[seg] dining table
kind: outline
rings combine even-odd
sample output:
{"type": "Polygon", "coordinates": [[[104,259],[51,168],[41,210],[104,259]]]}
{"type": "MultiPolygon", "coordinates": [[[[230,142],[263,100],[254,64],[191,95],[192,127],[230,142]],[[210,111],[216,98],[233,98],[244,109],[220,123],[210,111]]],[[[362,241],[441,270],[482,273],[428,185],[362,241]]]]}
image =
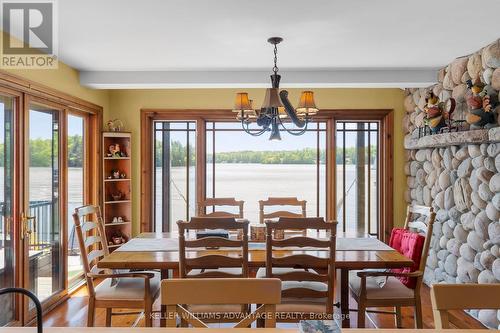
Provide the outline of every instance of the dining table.
{"type": "MultiPolygon", "coordinates": [[[[349,328],[349,270],[375,269],[385,269],[409,267],[413,265],[413,261],[376,238],[367,236],[361,237],[354,237],[347,233],[337,233],[336,244],[336,258],[335,267],[340,273],[340,297],[339,301],[341,311],[342,327],[349,328]]],[[[99,261],[97,267],[105,269],[160,270],[162,279],[178,277],[179,267],[178,236],[176,232],[159,233],[145,232],[132,239],[99,261]]],[[[253,242],[249,241],[249,256],[248,263],[251,276],[255,276],[258,269],[265,266],[266,260],[265,243],[253,242]]],[[[328,255],[328,251],[319,251],[305,248],[303,249],[280,249],[272,252],[276,256],[284,256],[294,254],[311,254],[319,257],[328,255]]],[[[230,255],[231,249],[197,249],[186,254],[187,257],[214,254],[230,255]]],[[[324,231],[310,231],[307,236],[319,238],[325,238],[324,231]]]]}

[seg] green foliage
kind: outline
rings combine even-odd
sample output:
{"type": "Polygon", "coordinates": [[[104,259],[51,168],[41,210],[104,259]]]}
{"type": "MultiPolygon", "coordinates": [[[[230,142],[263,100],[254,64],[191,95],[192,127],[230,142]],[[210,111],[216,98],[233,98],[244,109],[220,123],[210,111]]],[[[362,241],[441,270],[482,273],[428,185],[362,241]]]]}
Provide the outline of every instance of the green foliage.
{"type": "MultiPolygon", "coordinates": [[[[299,150],[269,151],[246,151],[224,152],[215,153],[216,163],[245,163],[268,164],[316,164],[317,158],[317,150],[314,148],[306,148],[299,150]]],[[[186,146],[178,141],[172,141],[170,153],[171,166],[185,166],[187,157],[186,152],[186,146]]],[[[357,160],[357,151],[355,147],[346,147],[346,164],[355,164],[357,160]]],[[[155,158],[156,167],[161,167],[162,147],[161,141],[156,141],[155,147],[156,151],[155,158]]],[[[195,152],[194,147],[190,145],[190,165],[194,165],[195,159],[195,152]]],[[[371,163],[376,162],[376,147],[372,145],[370,151],[371,159],[371,163]]],[[[337,149],[336,159],[337,163],[341,164],[343,159],[342,151],[337,149]]],[[[320,150],[320,163],[325,164],[325,150],[320,150]]],[[[212,154],[207,154],[207,162],[211,163],[213,159],[212,154]]]]}
{"type": "MultiPolygon", "coordinates": [[[[31,139],[29,143],[30,161],[30,166],[35,167],[52,167],[52,140],[38,138],[36,139],[31,139]]],[[[83,167],[83,136],[75,135],[73,136],[68,136],[68,167],[83,167]]],[[[0,167],[4,167],[4,144],[0,144],[0,167]]],[[[57,154],[57,150],[55,150],[53,154],[57,154]]]]}

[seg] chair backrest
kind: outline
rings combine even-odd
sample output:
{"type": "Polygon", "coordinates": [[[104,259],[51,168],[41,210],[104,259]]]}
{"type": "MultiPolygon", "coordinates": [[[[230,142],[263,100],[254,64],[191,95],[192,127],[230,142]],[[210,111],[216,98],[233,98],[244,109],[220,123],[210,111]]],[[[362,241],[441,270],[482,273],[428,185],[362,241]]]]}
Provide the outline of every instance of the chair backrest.
{"type": "Polygon", "coordinates": [[[294,218],[282,217],[277,221],[266,221],[266,278],[278,278],[282,281],[296,281],[300,282],[304,281],[319,282],[327,284],[327,291],[325,292],[312,289],[302,286],[299,288],[288,288],[282,291],[282,298],[301,298],[305,299],[318,298],[323,298],[327,300],[326,307],[327,314],[333,314],[335,269],[336,238],[337,222],[325,222],[323,218],[294,218]],[[273,238],[274,230],[288,230],[286,229],[313,230],[325,230],[327,238],[321,239],[304,236],[299,236],[287,238],[279,240],[273,238]],[[292,252],[288,256],[281,253],[277,256],[273,256],[273,249],[286,248],[290,247],[295,248],[313,248],[311,252],[318,255],[298,253],[297,255],[292,252]],[[273,273],[274,267],[284,267],[289,268],[304,269],[304,271],[294,271],[283,273],[273,273]]]}
{"type": "Polygon", "coordinates": [[[241,274],[236,275],[221,271],[202,271],[200,274],[188,276],[192,277],[214,278],[233,277],[248,277],[248,226],[249,222],[246,220],[237,220],[232,217],[193,217],[189,222],[181,221],[177,222],[179,234],[179,273],[181,278],[185,278],[191,270],[196,269],[241,268],[241,274]],[[198,231],[207,229],[212,230],[218,229],[225,230],[241,230],[243,235],[242,240],[219,237],[206,237],[198,239],[193,239],[189,238],[189,230],[198,231]],[[185,253],[190,251],[190,248],[198,250],[192,250],[189,256],[185,253]],[[230,248],[230,251],[224,251],[224,248],[230,248]],[[188,236],[186,240],[186,232],[188,236]]]}
{"type": "Polygon", "coordinates": [[[478,309],[500,309],[500,284],[435,284],[431,286],[431,300],[435,325],[436,329],[450,329],[448,311],[451,310],[478,309]]]}
{"type": "Polygon", "coordinates": [[[266,219],[272,219],[282,217],[306,217],[306,200],[299,200],[295,197],[270,197],[266,200],[259,200],[259,222],[263,224],[266,219]],[[282,210],[275,211],[268,213],[265,212],[265,207],[269,206],[296,206],[301,207],[301,213],[296,213],[288,211],[282,210]]]}
{"type": "Polygon", "coordinates": [[[421,206],[417,205],[409,205],[407,209],[407,215],[404,228],[394,228],[392,231],[389,245],[405,256],[413,260],[414,264],[410,267],[391,269],[391,271],[404,273],[417,272],[422,274],[417,277],[397,277],[400,281],[408,287],[419,291],[423,280],[423,273],[425,269],[435,218],[435,214],[432,207],[421,206]]]}
{"type": "Polygon", "coordinates": [[[198,216],[203,217],[225,217],[244,218],[244,201],[239,201],[234,198],[207,198],[207,199],[198,203],[198,216]],[[216,211],[214,206],[231,206],[238,207],[238,213],[232,213],[224,211],[216,211]],[[211,206],[214,207],[213,211],[210,213],[206,213],[206,208],[211,206]]]}
{"type": "Polygon", "coordinates": [[[197,316],[187,310],[183,305],[204,305],[208,304],[217,305],[236,304],[241,305],[252,304],[256,304],[260,305],[253,313],[247,314],[235,325],[235,328],[246,328],[254,321],[259,318],[265,318],[265,327],[275,327],[275,306],[281,302],[281,281],[278,279],[256,279],[232,278],[230,279],[170,279],[162,281],[161,290],[161,304],[167,306],[167,327],[176,327],[176,315],[178,315],[194,327],[207,327],[207,325],[197,316]]]}
{"type": "Polygon", "coordinates": [[[94,295],[95,291],[94,290],[93,278],[88,275],[91,274],[97,274],[110,271],[97,268],[97,264],[101,259],[109,254],[109,251],[100,208],[99,206],[91,205],[86,205],[75,209],[73,216],[75,227],[75,231],[78,239],[83,269],[85,276],[89,293],[90,295],[94,295]]]}

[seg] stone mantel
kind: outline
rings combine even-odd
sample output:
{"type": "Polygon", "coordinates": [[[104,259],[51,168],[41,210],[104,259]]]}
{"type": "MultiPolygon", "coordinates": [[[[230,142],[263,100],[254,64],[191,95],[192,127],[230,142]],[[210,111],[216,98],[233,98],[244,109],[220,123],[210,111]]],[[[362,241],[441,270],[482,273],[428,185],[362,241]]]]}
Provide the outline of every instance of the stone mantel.
{"type": "Polygon", "coordinates": [[[491,129],[482,129],[448,133],[429,135],[423,137],[419,139],[411,138],[406,138],[404,144],[405,149],[416,149],[431,148],[444,147],[456,145],[491,143],[500,142],[500,127],[496,127],[491,129]]]}

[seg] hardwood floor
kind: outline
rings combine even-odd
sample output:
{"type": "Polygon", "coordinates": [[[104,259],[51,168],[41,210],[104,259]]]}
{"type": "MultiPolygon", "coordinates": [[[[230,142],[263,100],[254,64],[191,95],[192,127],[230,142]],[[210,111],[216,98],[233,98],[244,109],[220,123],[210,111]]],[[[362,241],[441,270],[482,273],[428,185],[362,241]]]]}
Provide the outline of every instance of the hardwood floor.
{"type": "MultiPolygon", "coordinates": [[[[86,321],[88,300],[86,287],[83,287],[78,290],[67,300],[44,316],[44,327],[79,327],[86,326],[86,321]]],[[[366,322],[366,327],[377,328],[394,328],[394,316],[387,314],[369,313],[366,322]]],[[[425,285],[422,291],[423,313],[423,318],[424,328],[434,328],[430,299],[430,289],[425,285]]],[[[138,315],[121,315],[112,317],[112,326],[117,327],[144,326],[144,318],[138,319],[138,315]]],[[[459,312],[452,313],[452,323],[460,323],[461,327],[465,326],[471,328],[484,328],[481,324],[469,316],[459,312]]],[[[403,308],[403,328],[414,328],[413,308],[403,308]]],[[[96,326],[105,326],[105,311],[99,308],[96,312],[96,326]]],[[[351,327],[357,327],[357,313],[353,311],[350,314],[351,327]]],[[[354,309],[358,306],[353,299],[350,299],[350,308],[354,309]]],[[[292,327],[296,324],[279,324],[278,327],[292,327]]],[[[159,326],[159,320],[155,319],[153,322],[153,326],[159,326]]],[[[159,311],[159,305],[157,301],[154,306],[154,310],[159,311]]],[[[393,310],[389,308],[383,309],[381,308],[377,310],[393,310]]]]}

